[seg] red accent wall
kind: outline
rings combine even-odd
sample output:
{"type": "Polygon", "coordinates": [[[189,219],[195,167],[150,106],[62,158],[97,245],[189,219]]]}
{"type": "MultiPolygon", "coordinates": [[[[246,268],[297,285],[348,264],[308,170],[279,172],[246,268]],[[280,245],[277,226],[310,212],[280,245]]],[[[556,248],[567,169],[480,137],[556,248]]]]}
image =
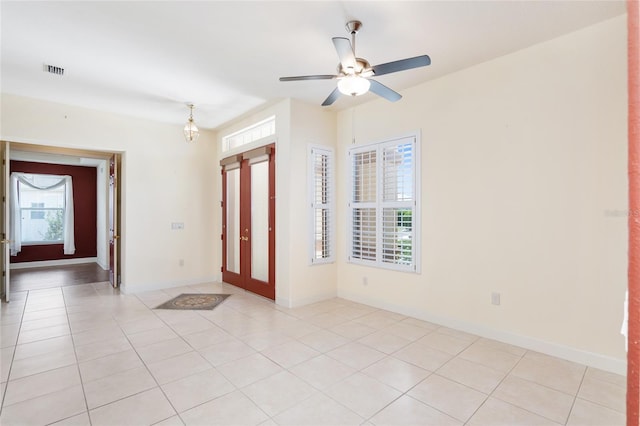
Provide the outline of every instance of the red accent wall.
{"type": "Polygon", "coordinates": [[[628,34],[628,89],[629,111],[628,120],[629,154],[628,163],[629,185],[629,214],[628,218],[629,230],[629,278],[628,289],[629,293],[628,344],[627,387],[627,426],[636,426],[640,425],[640,412],[639,408],[640,400],[640,75],[640,6],[637,0],[628,0],[627,4],[628,34]]]}
{"type": "Polygon", "coordinates": [[[11,256],[11,263],[76,258],[97,257],[97,226],[96,222],[97,212],[97,172],[95,167],[50,164],[19,161],[12,161],[10,163],[10,171],[38,174],[70,175],[72,180],[74,199],[74,222],[75,244],[76,250],[74,255],[63,255],[63,244],[55,244],[22,246],[22,251],[16,256],[11,256]]]}

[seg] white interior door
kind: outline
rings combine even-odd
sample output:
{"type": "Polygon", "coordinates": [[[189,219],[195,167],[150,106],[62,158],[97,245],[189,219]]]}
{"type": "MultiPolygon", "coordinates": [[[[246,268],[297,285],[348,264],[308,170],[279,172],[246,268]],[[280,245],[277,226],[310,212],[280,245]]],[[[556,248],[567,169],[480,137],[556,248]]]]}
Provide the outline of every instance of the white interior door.
{"type": "Polygon", "coordinates": [[[9,234],[10,218],[9,214],[10,210],[9,199],[9,171],[10,167],[9,152],[10,147],[8,142],[1,141],[2,163],[0,177],[0,184],[2,200],[2,218],[0,226],[1,228],[1,242],[2,252],[0,261],[2,272],[1,291],[2,297],[6,302],[10,302],[10,271],[9,234]]]}

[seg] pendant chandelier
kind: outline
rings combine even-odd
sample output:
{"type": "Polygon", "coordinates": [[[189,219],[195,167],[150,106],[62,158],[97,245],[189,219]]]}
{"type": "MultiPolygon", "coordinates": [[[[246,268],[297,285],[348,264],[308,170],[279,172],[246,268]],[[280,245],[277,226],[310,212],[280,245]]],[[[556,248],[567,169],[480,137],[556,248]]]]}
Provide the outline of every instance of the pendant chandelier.
{"type": "Polygon", "coordinates": [[[193,114],[194,104],[187,104],[190,109],[190,115],[186,124],[184,128],[184,136],[187,143],[196,142],[199,136],[199,131],[193,120],[193,114]]]}

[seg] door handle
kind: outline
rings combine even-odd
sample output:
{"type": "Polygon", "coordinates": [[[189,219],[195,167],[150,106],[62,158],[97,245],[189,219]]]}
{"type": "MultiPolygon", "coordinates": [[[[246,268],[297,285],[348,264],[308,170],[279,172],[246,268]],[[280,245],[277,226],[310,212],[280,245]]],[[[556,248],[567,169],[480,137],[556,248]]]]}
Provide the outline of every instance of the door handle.
{"type": "Polygon", "coordinates": [[[240,239],[242,241],[247,241],[250,239],[247,237],[241,236],[240,239]]]}

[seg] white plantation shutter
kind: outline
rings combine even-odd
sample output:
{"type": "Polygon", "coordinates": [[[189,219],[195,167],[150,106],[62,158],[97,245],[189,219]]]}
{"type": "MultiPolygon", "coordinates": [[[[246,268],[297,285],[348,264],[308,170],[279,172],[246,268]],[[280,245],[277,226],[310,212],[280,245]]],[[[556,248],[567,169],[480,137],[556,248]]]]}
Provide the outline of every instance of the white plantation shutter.
{"type": "Polygon", "coordinates": [[[309,188],[311,215],[311,239],[310,256],[312,264],[332,262],[334,258],[334,219],[334,152],[328,148],[311,146],[309,150],[309,188]]]}
{"type": "Polygon", "coordinates": [[[365,146],[352,148],[349,153],[351,169],[351,190],[349,206],[349,231],[350,237],[349,258],[350,262],[367,264],[399,270],[418,271],[418,252],[417,225],[415,221],[418,216],[418,171],[416,166],[417,136],[404,138],[365,146]]]}

